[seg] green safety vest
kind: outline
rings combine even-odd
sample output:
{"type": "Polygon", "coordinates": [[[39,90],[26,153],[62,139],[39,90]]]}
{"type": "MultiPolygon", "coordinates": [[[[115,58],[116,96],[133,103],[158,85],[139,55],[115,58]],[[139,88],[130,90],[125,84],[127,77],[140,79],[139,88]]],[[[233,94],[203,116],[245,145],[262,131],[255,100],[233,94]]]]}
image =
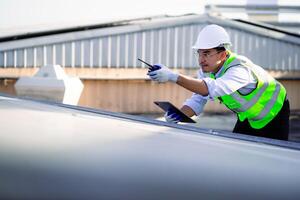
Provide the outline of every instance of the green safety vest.
{"type": "MultiPolygon", "coordinates": [[[[267,125],[274,117],[278,114],[282,107],[286,96],[286,91],[284,87],[277,81],[271,76],[259,67],[248,60],[244,59],[240,56],[231,53],[229,58],[225,62],[222,68],[220,74],[217,78],[225,74],[228,69],[232,67],[240,65],[250,69],[252,73],[255,77],[258,82],[255,89],[248,94],[244,95],[236,91],[232,94],[226,95],[219,97],[220,101],[225,105],[231,110],[237,114],[240,121],[248,120],[251,127],[256,129],[260,129],[267,125]]],[[[209,76],[214,79],[216,79],[213,73],[209,73],[209,76]]]]}

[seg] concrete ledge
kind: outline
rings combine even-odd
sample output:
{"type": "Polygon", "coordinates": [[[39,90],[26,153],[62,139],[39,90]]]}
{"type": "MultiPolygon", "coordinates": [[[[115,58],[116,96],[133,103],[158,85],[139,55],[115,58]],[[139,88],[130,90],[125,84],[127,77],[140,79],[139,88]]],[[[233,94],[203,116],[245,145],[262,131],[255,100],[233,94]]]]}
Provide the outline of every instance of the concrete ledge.
{"type": "MultiPolygon", "coordinates": [[[[64,70],[67,75],[79,77],[81,79],[101,79],[106,80],[139,79],[149,79],[147,75],[147,68],[73,68],[65,67],[64,70]]],[[[18,78],[22,76],[33,76],[40,68],[0,68],[0,79],[7,78],[18,78]]],[[[282,80],[280,79],[287,80],[300,80],[300,71],[269,71],[270,74],[277,79],[282,80]]],[[[195,77],[197,73],[197,67],[192,69],[176,69],[174,70],[187,75],[195,77]]]]}
{"type": "MultiPolygon", "coordinates": [[[[119,80],[142,79],[146,80],[150,78],[146,75],[148,68],[64,68],[65,73],[70,76],[75,76],[81,79],[86,79],[119,80]]],[[[40,68],[0,68],[0,78],[18,78],[24,76],[33,76],[40,68]]],[[[174,70],[187,75],[196,76],[198,69],[176,69],[174,70]]]]}

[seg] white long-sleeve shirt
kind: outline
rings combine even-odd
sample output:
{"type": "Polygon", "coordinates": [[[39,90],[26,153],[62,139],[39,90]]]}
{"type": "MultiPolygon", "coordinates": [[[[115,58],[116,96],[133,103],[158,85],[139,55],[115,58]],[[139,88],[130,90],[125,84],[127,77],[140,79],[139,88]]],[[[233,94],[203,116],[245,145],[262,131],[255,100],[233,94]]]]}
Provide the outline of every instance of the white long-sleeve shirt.
{"type": "Polygon", "coordinates": [[[217,97],[230,94],[238,90],[242,94],[247,94],[251,92],[256,86],[257,81],[253,75],[250,69],[242,66],[236,66],[229,68],[223,76],[219,77],[223,67],[215,74],[216,80],[209,77],[204,73],[203,73],[201,69],[198,72],[198,78],[204,80],[208,88],[209,95],[205,96],[194,93],[190,98],[185,101],[183,105],[190,107],[194,111],[197,116],[202,112],[204,107],[208,99],[213,100],[217,97]]]}

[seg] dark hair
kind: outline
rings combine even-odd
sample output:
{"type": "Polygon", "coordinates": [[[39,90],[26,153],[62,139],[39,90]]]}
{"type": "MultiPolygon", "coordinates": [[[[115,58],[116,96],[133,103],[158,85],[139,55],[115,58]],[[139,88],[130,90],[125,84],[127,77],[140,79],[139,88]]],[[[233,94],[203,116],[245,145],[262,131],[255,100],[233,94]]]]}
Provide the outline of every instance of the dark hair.
{"type": "Polygon", "coordinates": [[[223,47],[217,47],[213,49],[216,49],[217,52],[221,52],[226,50],[225,47],[221,46],[223,47]]]}

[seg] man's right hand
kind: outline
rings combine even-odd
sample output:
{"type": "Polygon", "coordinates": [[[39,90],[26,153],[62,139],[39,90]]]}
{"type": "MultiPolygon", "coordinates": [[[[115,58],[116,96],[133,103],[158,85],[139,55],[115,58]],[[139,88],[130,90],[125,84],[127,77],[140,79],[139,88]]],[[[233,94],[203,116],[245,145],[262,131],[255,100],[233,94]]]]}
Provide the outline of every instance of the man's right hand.
{"type": "Polygon", "coordinates": [[[153,64],[153,69],[150,69],[147,74],[151,79],[160,83],[164,83],[168,81],[171,81],[175,83],[177,82],[179,74],[176,73],[171,70],[167,67],[161,64],[155,64],[154,66],[153,64]]]}
{"type": "Polygon", "coordinates": [[[172,123],[177,123],[181,120],[181,116],[176,113],[172,112],[173,111],[169,111],[165,113],[164,117],[167,122],[172,123]]]}

